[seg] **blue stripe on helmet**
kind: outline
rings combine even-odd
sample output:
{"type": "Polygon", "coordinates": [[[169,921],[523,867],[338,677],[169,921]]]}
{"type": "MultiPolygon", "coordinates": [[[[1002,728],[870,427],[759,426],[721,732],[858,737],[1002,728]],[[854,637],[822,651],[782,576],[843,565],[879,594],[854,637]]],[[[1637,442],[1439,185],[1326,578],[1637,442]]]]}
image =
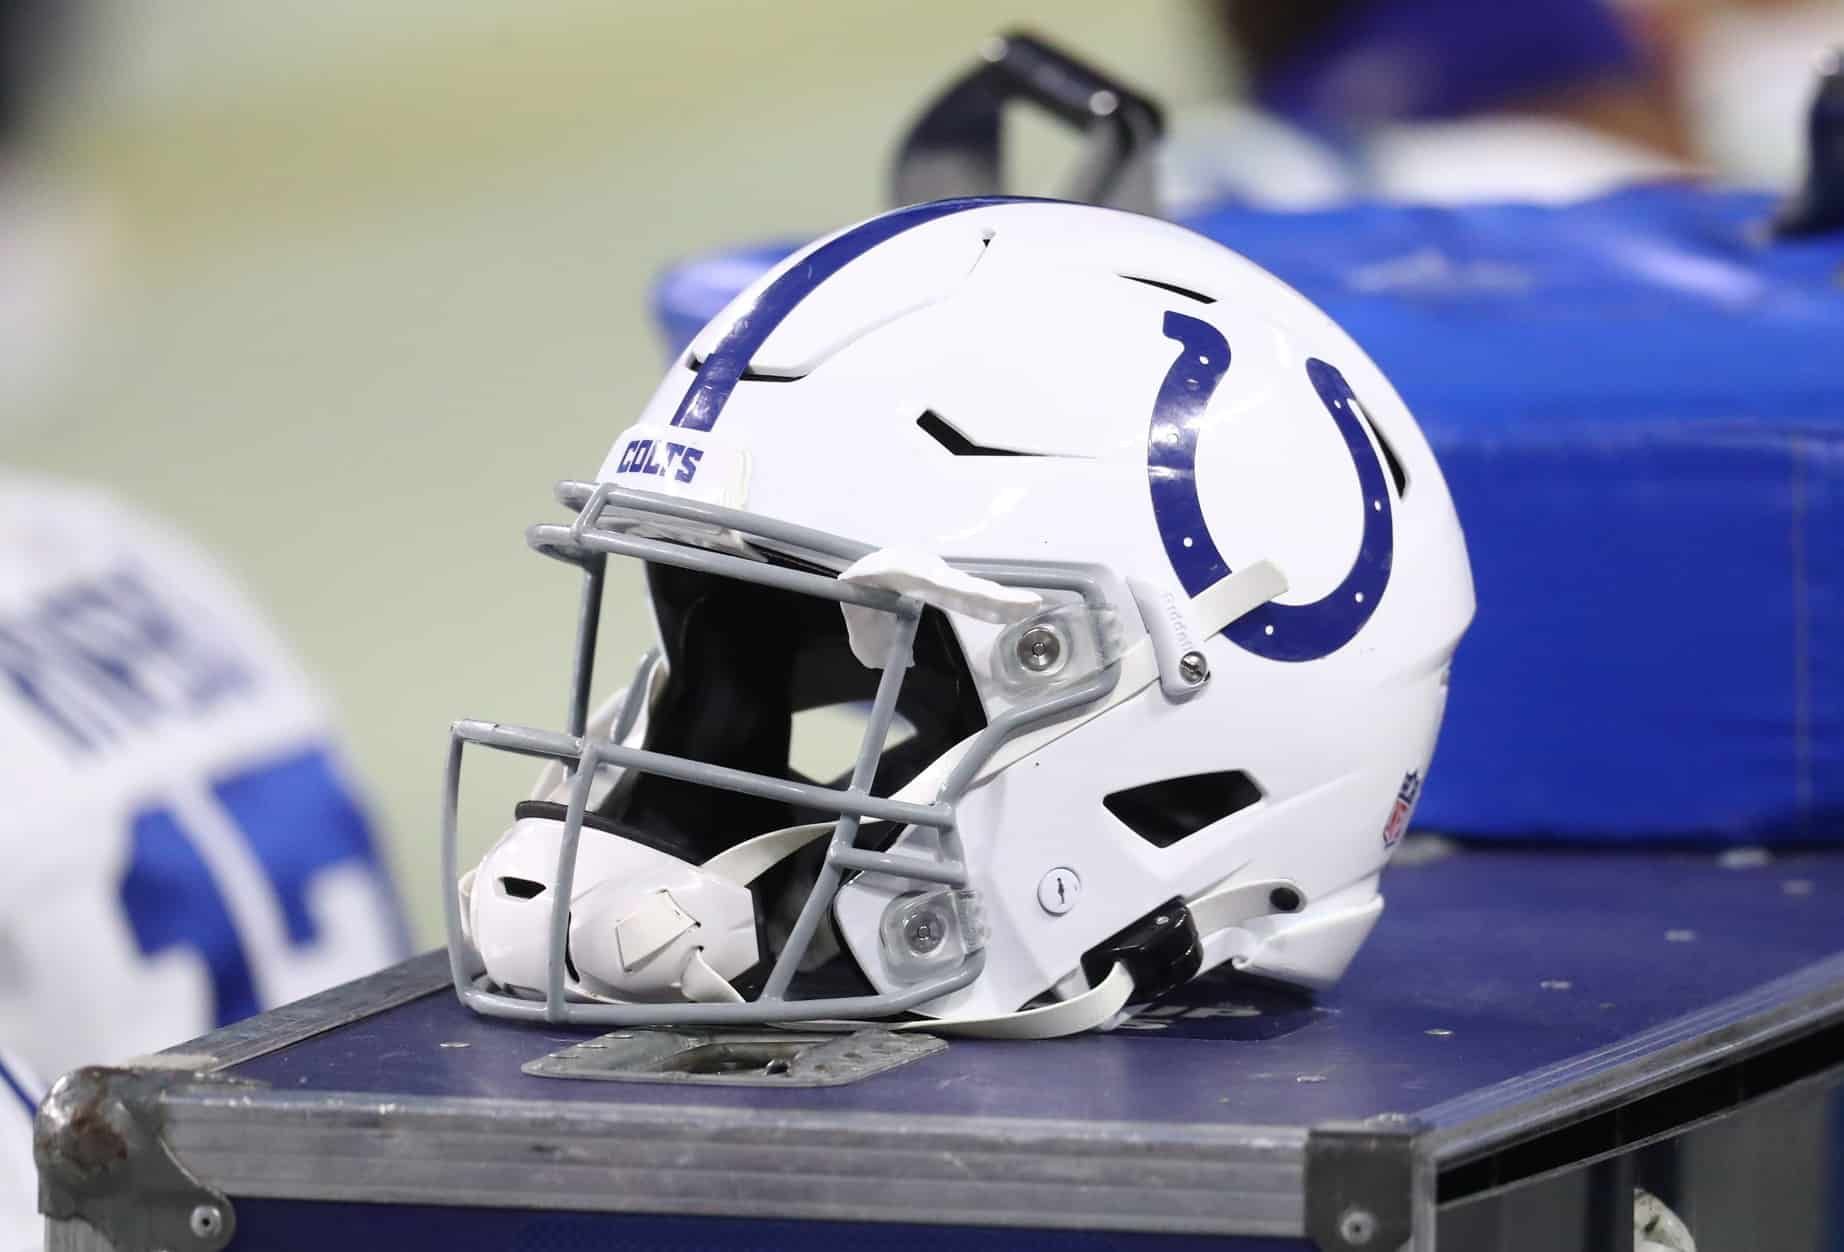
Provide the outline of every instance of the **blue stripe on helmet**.
{"type": "Polygon", "coordinates": [[[38,1100],[28,1089],[25,1084],[6,1063],[4,1058],[0,1058],[0,1086],[11,1093],[29,1113],[35,1111],[38,1105],[38,1100]]]}
{"type": "Polygon", "coordinates": [[[670,421],[672,425],[700,430],[712,428],[754,355],[773,332],[806,296],[852,261],[895,236],[939,218],[995,204],[1017,202],[1013,197],[979,197],[938,201],[905,207],[876,217],[832,239],[789,268],[763,290],[752,308],[739,315],[725,336],[698,369],[697,375],[670,421]]]}

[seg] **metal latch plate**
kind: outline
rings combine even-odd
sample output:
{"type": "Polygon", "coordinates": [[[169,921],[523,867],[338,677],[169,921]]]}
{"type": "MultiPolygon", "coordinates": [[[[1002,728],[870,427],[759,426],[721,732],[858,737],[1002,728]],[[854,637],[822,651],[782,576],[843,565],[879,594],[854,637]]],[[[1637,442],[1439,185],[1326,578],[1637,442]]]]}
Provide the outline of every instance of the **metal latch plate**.
{"type": "Polygon", "coordinates": [[[560,1049],[523,1065],[523,1072],[532,1076],[613,1081],[775,1087],[821,1087],[855,1083],[947,1049],[946,1041],[934,1036],[873,1029],[844,1035],[778,1031],[643,1029],[619,1030],[560,1049]]]}

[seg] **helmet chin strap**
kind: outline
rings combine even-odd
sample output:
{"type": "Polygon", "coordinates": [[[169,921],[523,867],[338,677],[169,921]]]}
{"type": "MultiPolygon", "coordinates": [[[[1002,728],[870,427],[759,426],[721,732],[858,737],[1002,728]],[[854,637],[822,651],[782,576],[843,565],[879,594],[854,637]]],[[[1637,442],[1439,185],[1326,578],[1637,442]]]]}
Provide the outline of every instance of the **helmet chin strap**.
{"type": "Polygon", "coordinates": [[[1100,984],[1071,998],[1010,1013],[980,1017],[921,1019],[894,1024],[890,1029],[898,1031],[932,1033],[995,1039],[1038,1039],[1065,1036],[1107,1026],[1123,1013],[1134,991],[1134,980],[1123,965],[1115,964],[1100,984]]]}
{"type": "Polygon", "coordinates": [[[700,867],[704,871],[746,887],[768,870],[819,837],[830,833],[837,824],[837,819],[789,827],[754,837],[713,856],[700,867]]]}
{"type": "MultiPolygon", "coordinates": [[[[923,1018],[893,1024],[891,1030],[996,1039],[1043,1039],[1069,1035],[1116,1025],[1132,999],[1136,984],[1126,968],[1116,963],[1098,984],[1069,998],[1009,1013],[972,1017],[923,1018]]],[[[703,863],[701,871],[745,886],[795,852],[832,831],[837,821],[806,824],[770,832],[739,844],[703,863]]],[[[1286,879],[1261,879],[1226,885],[1186,903],[1200,939],[1274,912],[1272,894],[1282,888],[1298,892],[1297,886],[1286,879]]],[[[680,973],[680,991],[689,1002],[744,1003],[744,997],[704,959],[702,948],[691,951],[680,973]]],[[[850,1026],[854,1023],[814,1022],[816,1026],[850,1026]]]]}
{"type": "MultiPolygon", "coordinates": [[[[891,1029],[1001,1039],[1051,1038],[1103,1027],[1122,1013],[1134,989],[1133,979],[1123,966],[1115,965],[1099,985],[1067,999],[1011,1013],[982,1017],[923,1019],[895,1024],[891,1029]]],[[[709,859],[699,869],[743,886],[816,839],[833,831],[835,821],[792,827],[758,836],[709,859]]],[[[680,991],[688,1001],[710,1003],[742,1003],[745,998],[704,960],[702,949],[693,949],[680,974],[680,991]]],[[[812,1024],[851,1026],[856,1024],[827,1022],[812,1024]]]]}
{"type": "MultiPolygon", "coordinates": [[[[1075,1034],[1116,1024],[1133,998],[1134,980],[1125,967],[1116,963],[1098,985],[1067,999],[1012,1013],[979,1017],[905,1021],[890,1029],[997,1039],[1039,1039],[1075,1034]]],[[[1271,893],[1280,888],[1298,889],[1287,880],[1257,880],[1222,887],[1186,904],[1200,938],[1275,911],[1270,904],[1271,893]]]]}
{"type": "Polygon", "coordinates": [[[1258,560],[1219,580],[1191,599],[1189,608],[1204,638],[1213,636],[1262,605],[1286,593],[1289,585],[1285,574],[1271,561],[1258,560]]]}
{"type": "Polygon", "coordinates": [[[1186,907],[1201,940],[1221,930],[1238,927],[1255,918],[1283,911],[1272,907],[1271,898],[1276,891],[1290,891],[1304,898],[1295,882],[1283,879],[1262,879],[1221,886],[1187,903],[1186,907]]]}
{"type": "Polygon", "coordinates": [[[1158,660],[1158,676],[1165,694],[1174,701],[1188,699],[1199,692],[1201,684],[1185,677],[1184,657],[1255,609],[1286,593],[1290,585],[1283,571],[1271,561],[1257,560],[1218,580],[1189,600],[1169,588],[1131,579],[1129,584],[1158,660]]]}

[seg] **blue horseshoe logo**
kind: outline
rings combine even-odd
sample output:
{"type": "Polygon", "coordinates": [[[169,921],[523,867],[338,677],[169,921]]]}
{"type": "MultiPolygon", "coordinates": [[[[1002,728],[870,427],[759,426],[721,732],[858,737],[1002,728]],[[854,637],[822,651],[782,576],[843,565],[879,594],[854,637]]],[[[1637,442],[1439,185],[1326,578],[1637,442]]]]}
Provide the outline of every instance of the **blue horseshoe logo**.
{"type": "MultiPolygon", "coordinates": [[[[1340,371],[1324,361],[1308,358],[1306,373],[1348,449],[1362,490],[1363,531],[1357,555],[1338,587],[1317,601],[1302,606],[1269,602],[1246,615],[1221,632],[1233,643],[1258,656],[1277,661],[1311,661],[1328,655],[1348,643],[1371,618],[1388,584],[1393,560],[1393,513],[1386,473],[1368,438],[1351,389],[1340,371]]],[[[1232,572],[1209,535],[1197,489],[1195,463],[1201,417],[1230,364],[1230,349],[1223,335],[1207,322],[1170,310],[1164,316],[1163,333],[1182,347],[1159,388],[1151,419],[1148,444],[1148,476],[1155,519],[1170,565],[1186,593],[1194,597],[1232,572]]]]}

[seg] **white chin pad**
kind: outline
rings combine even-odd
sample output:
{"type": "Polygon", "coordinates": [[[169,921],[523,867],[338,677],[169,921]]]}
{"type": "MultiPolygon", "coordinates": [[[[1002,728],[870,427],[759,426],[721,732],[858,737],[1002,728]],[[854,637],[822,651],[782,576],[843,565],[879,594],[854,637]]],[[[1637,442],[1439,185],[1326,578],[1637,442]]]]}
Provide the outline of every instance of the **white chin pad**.
{"type": "MultiPolygon", "coordinates": [[[[914,596],[930,606],[997,624],[1008,624],[1032,616],[1043,607],[1042,597],[1035,592],[1008,586],[955,569],[938,556],[917,550],[887,547],[859,559],[838,576],[841,582],[914,596]]],[[[890,613],[851,604],[841,605],[853,654],[866,668],[881,669],[885,664],[900,621],[890,613]]]]}
{"type": "MultiPolygon", "coordinates": [[[[753,898],[747,886],[635,841],[586,828],[580,838],[570,911],[570,953],[582,992],[604,998],[644,1001],[709,998],[713,985],[709,973],[728,981],[751,967],[758,959],[753,898]],[[700,953],[703,959],[690,987],[684,986],[686,966],[700,953]]],[[[490,977],[499,984],[541,992],[544,985],[553,889],[562,829],[561,821],[533,818],[519,821],[481,861],[470,891],[471,932],[490,977]],[[504,884],[508,878],[542,885],[536,896],[516,881],[511,891],[504,884]]]]}

